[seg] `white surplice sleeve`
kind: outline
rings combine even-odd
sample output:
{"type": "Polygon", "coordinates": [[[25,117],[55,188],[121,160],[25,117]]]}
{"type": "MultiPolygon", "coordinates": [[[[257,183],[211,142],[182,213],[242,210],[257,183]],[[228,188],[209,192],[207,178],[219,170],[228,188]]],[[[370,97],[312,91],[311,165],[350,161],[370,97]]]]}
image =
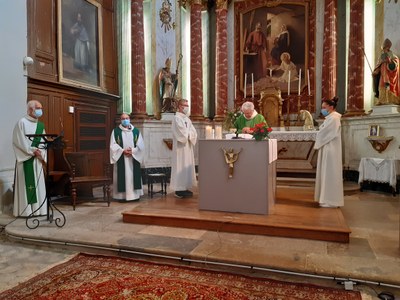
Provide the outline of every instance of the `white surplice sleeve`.
{"type": "Polygon", "coordinates": [[[193,123],[189,123],[191,124],[190,128],[189,133],[189,140],[192,145],[195,146],[197,141],[197,132],[193,125],[192,124],[193,123]]]}
{"type": "Polygon", "coordinates": [[[175,116],[175,117],[172,123],[172,133],[177,141],[180,143],[185,144],[188,142],[190,129],[190,123],[189,125],[190,119],[189,122],[184,118],[178,117],[180,116],[175,116]]]}
{"type": "Polygon", "coordinates": [[[340,133],[341,127],[340,120],[340,116],[332,115],[331,117],[326,119],[322,125],[321,125],[319,130],[317,133],[314,149],[319,149],[330,142],[342,134],[340,133]]]}
{"type": "MultiPolygon", "coordinates": [[[[13,145],[16,158],[18,162],[23,162],[29,159],[34,156],[34,151],[38,149],[37,147],[32,147],[32,141],[25,134],[35,134],[36,130],[37,122],[32,122],[26,119],[21,119],[16,125],[13,131],[13,145]]],[[[45,162],[47,157],[45,148],[41,148],[40,151],[43,159],[45,162]]],[[[43,130],[43,135],[45,132],[43,130]]]]}
{"type": "Polygon", "coordinates": [[[132,155],[139,163],[143,163],[145,154],[145,145],[144,140],[140,132],[139,133],[138,139],[136,142],[136,147],[132,149],[132,155]]]}
{"type": "Polygon", "coordinates": [[[118,144],[116,143],[114,135],[114,130],[113,130],[111,135],[110,142],[110,162],[111,164],[115,164],[119,159],[123,153],[123,151],[122,147],[118,144]]]}

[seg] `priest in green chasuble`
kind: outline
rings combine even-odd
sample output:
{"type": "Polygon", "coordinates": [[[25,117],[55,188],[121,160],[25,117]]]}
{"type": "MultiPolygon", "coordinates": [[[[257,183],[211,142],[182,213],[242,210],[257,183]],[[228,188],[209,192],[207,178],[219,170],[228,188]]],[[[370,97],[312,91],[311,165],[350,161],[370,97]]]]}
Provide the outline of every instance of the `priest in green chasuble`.
{"type": "Polygon", "coordinates": [[[27,103],[27,115],[18,121],[13,131],[13,146],[16,159],[14,190],[14,202],[13,213],[15,217],[22,216],[27,217],[33,213],[37,216],[42,215],[47,215],[47,204],[45,202],[46,198],[45,175],[43,165],[47,158],[45,149],[41,148],[39,143],[45,141],[41,138],[30,139],[25,135],[32,134],[45,134],[44,124],[38,120],[42,115],[42,106],[40,101],[32,100],[27,103]]]}
{"type": "Polygon", "coordinates": [[[243,114],[239,116],[235,122],[234,126],[238,129],[238,133],[245,133],[252,134],[251,128],[260,123],[267,123],[263,115],[257,113],[252,102],[248,101],[243,103],[241,109],[242,113],[243,114]]]}
{"type": "Polygon", "coordinates": [[[110,144],[110,162],[114,165],[113,172],[113,198],[123,201],[130,201],[139,200],[143,193],[141,173],[141,164],[144,158],[144,141],[141,134],[138,129],[133,126],[130,122],[130,118],[128,114],[123,113],[120,118],[121,124],[114,129],[111,135],[110,144]]]}

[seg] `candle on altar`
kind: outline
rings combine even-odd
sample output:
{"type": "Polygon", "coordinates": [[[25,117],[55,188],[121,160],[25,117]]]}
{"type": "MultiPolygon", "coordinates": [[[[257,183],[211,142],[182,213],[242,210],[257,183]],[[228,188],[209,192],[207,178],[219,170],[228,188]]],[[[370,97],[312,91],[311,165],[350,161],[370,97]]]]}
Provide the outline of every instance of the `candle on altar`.
{"type": "Polygon", "coordinates": [[[309,68],[307,71],[308,88],[308,94],[310,97],[311,92],[310,94],[310,77],[309,68]]]}
{"type": "Polygon", "coordinates": [[[252,84],[252,98],[254,98],[254,76],[252,72],[251,76],[252,84]]]}
{"type": "Polygon", "coordinates": [[[212,139],[212,126],[206,126],[205,129],[206,130],[205,134],[205,138],[208,139],[212,139]]]}
{"type": "Polygon", "coordinates": [[[246,98],[246,92],[247,78],[247,73],[245,73],[244,80],[244,98],[246,98]]]}
{"type": "Polygon", "coordinates": [[[301,83],[302,71],[300,68],[299,72],[299,76],[298,89],[298,94],[300,97],[301,91],[301,83]]]}
{"type": "Polygon", "coordinates": [[[215,128],[215,138],[218,139],[222,139],[222,126],[220,125],[216,125],[215,128]]]}
{"type": "Polygon", "coordinates": [[[234,98],[236,101],[236,82],[237,78],[235,74],[234,79],[234,98]]]}
{"type": "Polygon", "coordinates": [[[291,76],[291,72],[289,69],[288,74],[288,95],[290,95],[290,84],[291,76]]]}

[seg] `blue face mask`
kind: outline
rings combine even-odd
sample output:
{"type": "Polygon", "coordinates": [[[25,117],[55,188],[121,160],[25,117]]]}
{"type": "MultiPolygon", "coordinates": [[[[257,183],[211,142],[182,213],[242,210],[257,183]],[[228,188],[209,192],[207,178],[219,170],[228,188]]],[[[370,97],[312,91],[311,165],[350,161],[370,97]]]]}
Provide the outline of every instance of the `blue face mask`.
{"type": "Polygon", "coordinates": [[[126,126],[130,125],[130,120],[128,119],[123,119],[121,122],[121,123],[124,127],[128,127],[126,126]]]}
{"type": "Polygon", "coordinates": [[[35,109],[34,114],[36,118],[38,118],[42,116],[43,114],[43,113],[42,109],[35,109]]]}
{"type": "Polygon", "coordinates": [[[329,116],[329,111],[328,113],[327,109],[321,109],[321,114],[326,117],[328,114],[329,116]]]}

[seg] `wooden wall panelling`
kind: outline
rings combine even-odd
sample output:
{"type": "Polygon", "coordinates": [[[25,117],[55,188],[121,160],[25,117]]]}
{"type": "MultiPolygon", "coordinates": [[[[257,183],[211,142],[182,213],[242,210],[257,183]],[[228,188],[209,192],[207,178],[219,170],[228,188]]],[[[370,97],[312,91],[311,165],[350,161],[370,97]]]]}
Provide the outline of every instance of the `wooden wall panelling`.
{"type": "Polygon", "coordinates": [[[75,109],[75,117],[76,139],[75,143],[76,147],[76,151],[90,152],[91,154],[92,163],[90,163],[92,172],[95,172],[91,175],[102,175],[104,171],[104,163],[108,162],[109,158],[109,140],[111,132],[110,127],[110,109],[107,107],[102,107],[98,105],[86,105],[78,104],[75,109]],[[100,160],[103,164],[99,164],[100,160]]]}
{"type": "Polygon", "coordinates": [[[61,117],[62,115],[63,128],[65,147],[65,151],[68,152],[72,152],[74,148],[75,133],[74,122],[74,113],[69,113],[69,109],[71,106],[74,110],[74,101],[70,99],[66,96],[64,96],[62,101],[62,105],[63,107],[61,117]]]}
{"type": "Polygon", "coordinates": [[[57,81],[57,70],[56,37],[57,28],[56,23],[55,5],[56,1],[52,0],[48,0],[32,1],[27,1],[28,17],[28,55],[34,59],[34,68],[28,68],[28,76],[49,81],[57,81]]]}
{"type": "Polygon", "coordinates": [[[103,54],[104,68],[103,72],[104,80],[104,87],[109,93],[118,94],[118,77],[117,73],[118,59],[117,54],[116,31],[116,26],[114,16],[115,16],[114,12],[113,1],[104,1],[102,14],[103,16],[103,54]]]}

